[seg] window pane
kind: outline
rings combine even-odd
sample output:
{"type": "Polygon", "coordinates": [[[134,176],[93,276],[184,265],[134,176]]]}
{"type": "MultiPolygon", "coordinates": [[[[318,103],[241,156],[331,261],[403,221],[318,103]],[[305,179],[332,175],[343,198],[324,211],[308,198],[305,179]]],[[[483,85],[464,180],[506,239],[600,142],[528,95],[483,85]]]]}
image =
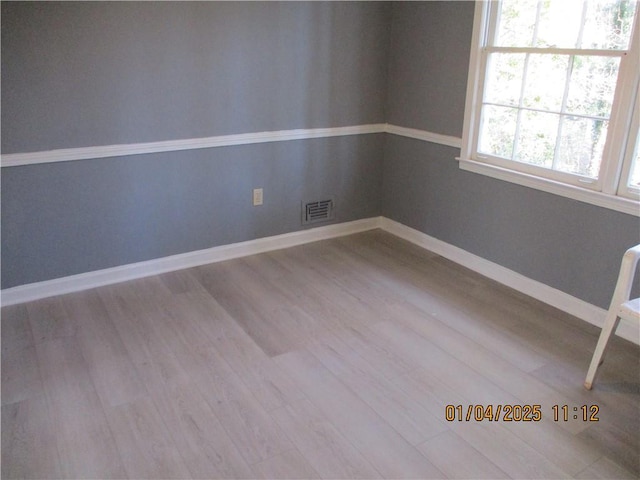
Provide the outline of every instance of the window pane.
{"type": "Polygon", "coordinates": [[[635,189],[640,189],[640,132],[638,132],[638,136],[636,142],[636,149],[635,154],[633,158],[631,169],[629,177],[629,182],[628,186],[635,189]]]}
{"type": "Polygon", "coordinates": [[[635,0],[589,0],[582,41],[581,48],[605,49],[627,49],[629,44],[636,4],[635,0]]]}
{"type": "Polygon", "coordinates": [[[609,118],[613,101],[618,74],[619,58],[576,56],[574,60],[567,104],[567,112],[609,118]]]}
{"type": "Polygon", "coordinates": [[[632,174],[630,180],[629,186],[636,189],[640,189],[640,149],[634,159],[632,167],[632,174]]]}
{"type": "Polygon", "coordinates": [[[559,115],[529,111],[522,111],[516,150],[515,160],[530,164],[548,168],[552,168],[554,155],[559,119],[559,115]]]}
{"type": "Polygon", "coordinates": [[[586,3],[582,0],[548,0],[540,2],[540,15],[536,41],[534,46],[541,47],[574,48],[577,47],[584,4],[586,3]]]}
{"type": "Polygon", "coordinates": [[[515,135],[517,116],[517,110],[513,108],[509,108],[492,106],[484,106],[482,110],[482,117],[478,150],[483,153],[504,158],[512,159],[513,141],[515,135]]]}
{"type": "Polygon", "coordinates": [[[638,48],[635,27],[639,26],[640,0],[481,0],[482,12],[474,21],[474,30],[480,34],[473,40],[473,49],[480,54],[472,56],[473,102],[465,118],[465,140],[462,154],[477,161],[559,182],[601,191],[609,196],[616,187],[620,194],[635,198],[640,192],[640,146],[632,151],[633,138],[624,142],[632,122],[635,136],[640,117],[633,104],[637,90],[637,71],[638,48]],[[613,122],[612,109],[617,113],[613,122]]]}
{"type": "Polygon", "coordinates": [[[512,47],[521,46],[528,47],[532,46],[533,36],[536,18],[537,4],[537,0],[506,0],[501,3],[501,9],[499,15],[499,20],[498,31],[495,42],[496,46],[505,46],[512,47]]]}
{"type": "Polygon", "coordinates": [[[565,117],[563,122],[556,169],[565,172],[577,174],[597,179],[599,173],[603,149],[607,134],[608,122],[604,121],[574,117],[565,117]]]}
{"type": "Polygon", "coordinates": [[[487,83],[485,88],[486,94],[485,101],[491,103],[497,103],[505,105],[518,105],[522,86],[522,79],[524,67],[525,54],[512,54],[492,53],[488,59],[488,66],[487,83]]]}
{"type": "Polygon", "coordinates": [[[566,83],[569,60],[569,56],[565,55],[530,55],[523,101],[525,106],[532,108],[536,108],[560,112],[566,83]]]}

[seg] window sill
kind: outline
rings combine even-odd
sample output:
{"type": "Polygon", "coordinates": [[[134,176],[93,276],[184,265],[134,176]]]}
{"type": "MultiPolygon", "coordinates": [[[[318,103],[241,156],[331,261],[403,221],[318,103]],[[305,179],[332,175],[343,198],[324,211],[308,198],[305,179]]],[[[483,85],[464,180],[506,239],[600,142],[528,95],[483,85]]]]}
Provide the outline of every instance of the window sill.
{"type": "Polygon", "coordinates": [[[457,158],[462,170],[480,174],[535,189],[605,208],[640,217],[640,202],[635,200],[603,193],[562,183],[547,179],[467,159],[457,158]]]}

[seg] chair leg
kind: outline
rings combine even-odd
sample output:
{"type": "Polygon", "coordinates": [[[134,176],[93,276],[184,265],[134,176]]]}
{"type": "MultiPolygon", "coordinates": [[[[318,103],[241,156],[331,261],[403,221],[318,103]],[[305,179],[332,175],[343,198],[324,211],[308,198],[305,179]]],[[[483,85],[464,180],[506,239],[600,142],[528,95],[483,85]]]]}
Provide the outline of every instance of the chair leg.
{"type": "Polygon", "coordinates": [[[598,368],[602,364],[610,338],[613,333],[616,329],[620,319],[615,312],[610,312],[607,316],[603,327],[590,364],[584,385],[586,389],[591,390],[598,368]]]}

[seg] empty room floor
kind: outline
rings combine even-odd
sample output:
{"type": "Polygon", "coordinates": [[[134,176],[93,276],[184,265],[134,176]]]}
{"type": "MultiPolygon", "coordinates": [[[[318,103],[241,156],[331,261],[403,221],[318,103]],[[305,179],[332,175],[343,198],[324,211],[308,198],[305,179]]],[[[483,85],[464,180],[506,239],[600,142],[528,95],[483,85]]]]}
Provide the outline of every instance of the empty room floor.
{"type": "Polygon", "coordinates": [[[616,336],[592,392],[581,387],[600,329],[518,293],[386,233],[376,230],[19,305],[2,308],[2,478],[613,478],[637,478],[640,474],[640,348],[616,336]]]}

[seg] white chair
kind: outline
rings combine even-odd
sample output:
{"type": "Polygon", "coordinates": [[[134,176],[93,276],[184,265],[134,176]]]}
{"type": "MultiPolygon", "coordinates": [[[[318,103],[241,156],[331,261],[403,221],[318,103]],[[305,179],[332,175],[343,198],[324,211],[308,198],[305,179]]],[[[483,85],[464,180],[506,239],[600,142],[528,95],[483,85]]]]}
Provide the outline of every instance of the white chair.
{"type": "Polygon", "coordinates": [[[598,368],[602,363],[610,337],[615,331],[619,323],[620,319],[624,319],[636,322],[640,326],[640,298],[630,299],[631,290],[638,262],[640,258],[640,244],[626,251],[623,257],[617,282],[610,306],[596,348],[594,352],[584,385],[586,389],[591,390],[598,368]]]}

